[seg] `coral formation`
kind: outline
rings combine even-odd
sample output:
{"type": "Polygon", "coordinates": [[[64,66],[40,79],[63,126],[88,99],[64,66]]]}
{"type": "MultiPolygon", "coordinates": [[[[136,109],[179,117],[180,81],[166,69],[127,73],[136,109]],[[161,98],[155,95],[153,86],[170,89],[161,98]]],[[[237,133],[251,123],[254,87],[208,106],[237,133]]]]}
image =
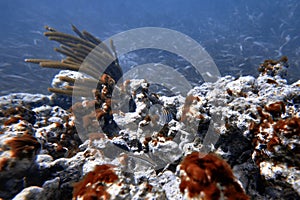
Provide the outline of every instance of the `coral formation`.
{"type": "Polygon", "coordinates": [[[12,94],[0,98],[0,198],[5,199],[156,199],[249,199],[249,197],[257,199],[298,199],[300,192],[299,183],[300,177],[299,162],[300,93],[299,82],[288,84],[284,78],[288,64],[286,56],[277,61],[267,60],[259,67],[259,77],[243,76],[237,78],[230,76],[221,77],[214,83],[208,82],[193,88],[185,98],[180,95],[169,96],[157,94],[151,90],[150,83],[145,80],[131,79],[117,85],[118,80],[122,77],[122,72],[113,43],[109,47],[86,31],[80,31],[72,25],[75,36],[59,32],[47,26],[45,36],[58,42],[62,45],[54,50],[66,56],[62,61],[39,59],[26,59],[27,62],[37,63],[44,67],[64,69],[53,79],[50,91],[56,93],[49,96],[24,94],[12,94]],[[72,106],[66,102],[71,99],[62,95],[72,95],[80,100],[72,106]],[[87,56],[92,56],[89,62],[84,61],[87,56]]]}
{"type": "Polygon", "coordinates": [[[39,155],[48,154],[53,159],[57,159],[63,157],[73,157],[79,150],[79,146],[81,143],[76,131],[73,117],[70,117],[71,114],[57,106],[49,106],[50,98],[44,96],[19,94],[19,96],[15,94],[10,96],[2,97],[1,106],[1,115],[0,120],[2,123],[1,130],[3,133],[0,137],[0,147],[1,151],[0,158],[0,163],[1,197],[8,199],[17,193],[25,187],[33,185],[40,185],[48,175],[42,173],[40,178],[36,173],[37,167],[35,161],[39,155]],[[21,104],[18,98],[23,100],[21,104]]]}
{"type": "MultiPolygon", "coordinates": [[[[79,102],[72,106],[71,110],[78,118],[76,119],[78,123],[83,124],[84,131],[87,135],[91,132],[97,132],[99,128],[98,120],[100,123],[103,131],[110,137],[114,136],[116,131],[113,130],[113,126],[117,129],[113,119],[111,108],[111,97],[115,83],[122,77],[122,70],[119,65],[115,48],[111,41],[110,48],[108,47],[98,39],[86,31],[81,32],[72,24],[72,29],[78,35],[75,36],[56,31],[56,30],[47,26],[45,27],[47,31],[43,34],[50,39],[61,43],[60,47],[54,50],[66,56],[66,58],[60,61],[47,60],[43,59],[25,59],[26,62],[38,63],[41,67],[56,68],[74,71],[73,74],[62,75],[58,77],[59,81],[52,85],[58,86],[60,87],[49,88],[49,91],[57,94],[83,96],[94,96],[95,99],[88,99],[83,102],[79,102]],[[76,74],[77,70],[86,75],[80,76],[76,74]],[[85,64],[84,61],[88,55],[90,59],[85,64]],[[73,85],[77,80],[77,86],[73,85]],[[92,59],[93,55],[98,57],[92,59]],[[97,88],[93,88],[93,86],[97,86],[97,88]]],[[[88,137],[82,138],[87,139],[88,137]]]]}
{"type": "Polygon", "coordinates": [[[300,118],[296,115],[294,107],[290,107],[281,101],[264,106],[264,108],[258,107],[259,121],[258,123],[252,122],[249,128],[253,137],[252,141],[255,149],[252,155],[253,159],[259,167],[262,175],[269,182],[265,185],[269,185],[273,182],[280,182],[283,180],[291,184],[294,189],[299,190],[299,187],[296,181],[289,178],[292,176],[289,171],[293,169],[299,170],[300,162],[300,157],[299,153],[300,147],[299,143],[300,135],[300,118]],[[270,170],[274,172],[270,174],[270,170]],[[287,112],[288,109],[291,112],[287,112]]]}

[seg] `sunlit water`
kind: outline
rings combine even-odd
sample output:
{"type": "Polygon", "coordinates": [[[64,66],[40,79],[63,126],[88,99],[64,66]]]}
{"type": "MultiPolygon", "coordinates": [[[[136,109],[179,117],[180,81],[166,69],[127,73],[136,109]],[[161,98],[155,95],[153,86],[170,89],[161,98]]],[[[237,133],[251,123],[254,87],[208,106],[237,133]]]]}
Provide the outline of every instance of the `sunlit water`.
{"type": "MultiPolygon", "coordinates": [[[[265,59],[278,59],[282,55],[288,56],[290,65],[288,80],[292,82],[300,78],[300,8],[298,0],[255,0],[251,1],[227,0],[204,1],[194,0],[163,0],[142,1],[136,0],[126,1],[122,0],[110,1],[51,0],[43,1],[1,0],[0,5],[0,87],[0,95],[16,92],[47,93],[46,88],[50,86],[51,80],[58,70],[40,68],[36,65],[25,63],[24,58],[36,58],[61,59],[61,55],[53,51],[53,47],[59,44],[47,40],[43,35],[43,25],[48,25],[61,31],[71,33],[70,23],[76,25],[79,29],[88,31],[102,39],[106,39],[112,35],[130,29],[149,26],[154,27],[163,27],[179,31],[191,37],[201,44],[213,58],[222,75],[230,74],[235,76],[246,75],[252,75],[257,76],[257,66],[265,59]]],[[[188,69],[189,63],[177,56],[166,52],[154,50],[145,50],[120,57],[122,66],[126,70],[136,65],[151,62],[159,62],[170,65],[179,70],[188,69]]],[[[193,76],[193,72],[188,72],[189,79],[195,84],[201,83],[201,77],[193,76]]]]}

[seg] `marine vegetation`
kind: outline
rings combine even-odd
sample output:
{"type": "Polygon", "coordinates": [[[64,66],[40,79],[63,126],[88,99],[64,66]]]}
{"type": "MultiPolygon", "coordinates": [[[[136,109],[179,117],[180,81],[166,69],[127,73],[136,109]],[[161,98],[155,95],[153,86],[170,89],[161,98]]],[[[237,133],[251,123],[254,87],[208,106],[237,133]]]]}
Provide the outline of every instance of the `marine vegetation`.
{"type": "Polygon", "coordinates": [[[73,199],[81,199],[85,200],[94,199],[109,199],[111,198],[110,193],[106,192],[107,186],[115,182],[119,179],[117,174],[113,171],[115,166],[111,165],[100,165],[95,167],[94,171],[91,172],[86,175],[83,180],[82,180],[74,185],[73,199]]]}
{"type": "Polygon", "coordinates": [[[53,28],[46,26],[44,35],[49,39],[57,42],[61,45],[53,50],[64,56],[62,60],[34,59],[25,59],[26,62],[38,64],[42,67],[62,69],[55,77],[49,90],[53,95],[12,94],[0,98],[0,198],[9,199],[100,199],[245,199],[253,198],[262,199],[299,199],[299,167],[300,163],[299,152],[300,114],[299,110],[300,94],[300,81],[289,85],[284,78],[288,65],[286,56],[276,60],[266,60],[259,68],[259,77],[245,76],[236,78],[231,76],[220,77],[216,82],[207,82],[195,87],[184,97],[180,95],[169,96],[159,95],[151,90],[151,84],[143,79],[122,80],[123,73],[113,41],[107,44],[86,31],[80,31],[72,24],[73,35],[60,32],[53,28]],[[206,140],[209,133],[214,133],[216,144],[206,140]],[[73,101],[67,108],[62,106],[71,96],[73,101]],[[214,120],[212,116],[220,116],[220,120],[214,120]]]}
{"type": "Polygon", "coordinates": [[[245,200],[249,199],[239,184],[236,180],[229,165],[224,161],[220,158],[212,153],[208,154],[202,154],[198,152],[193,152],[185,157],[180,166],[181,172],[181,177],[180,190],[182,193],[186,193],[188,198],[203,199],[221,199],[219,198],[231,200],[245,200]]]}
{"type": "MultiPolygon", "coordinates": [[[[100,78],[103,74],[99,74],[100,68],[105,69],[104,74],[109,75],[114,81],[118,81],[122,76],[122,70],[119,65],[115,48],[111,41],[111,49],[108,47],[97,38],[92,35],[86,31],[81,32],[72,24],[72,29],[77,35],[77,37],[72,35],[60,32],[51,27],[45,26],[46,32],[43,34],[50,40],[56,41],[61,44],[60,47],[53,49],[56,51],[66,56],[66,58],[61,60],[33,59],[25,59],[26,62],[37,63],[42,67],[64,69],[75,71],[79,71],[81,66],[88,54],[98,46],[102,48],[97,48],[98,52],[97,53],[96,63],[92,63],[85,68],[82,68],[83,72],[91,76],[91,79],[83,79],[88,82],[97,81],[105,81],[104,78],[100,78]],[[104,61],[112,61],[112,63],[108,63],[106,67],[104,61]]],[[[73,87],[67,87],[66,90],[59,90],[55,88],[49,88],[50,92],[60,93],[68,95],[72,95],[73,87]]],[[[60,78],[63,82],[74,83],[75,79],[68,77],[64,76],[60,78]]],[[[82,88],[83,91],[86,88],[82,88]]]]}
{"type": "Polygon", "coordinates": [[[102,130],[110,137],[116,134],[115,128],[117,124],[114,123],[111,108],[111,98],[115,83],[121,78],[123,73],[118,61],[116,51],[112,41],[110,44],[110,48],[107,46],[100,40],[86,31],[81,32],[72,24],[72,29],[77,36],[60,32],[51,27],[45,26],[46,31],[44,34],[49,40],[53,40],[61,43],[60,47],[53,49],[56,51],[66,56],[65,58],[60,61],[55,60],[37,59],[25,59],[26,62],[37,63],[42,67],[64,69],[86,74],[85,78],[78,79],[67,76],[59,76],[60,82],[64,82],[62,88],[48,88],[49,91],[54,93],[73,96],[72,95],[83,97],[93,96],[95,98],[82,102],[78,102],[72,106],[71,111],[77,114],[74,116],[84,116],[81,118],[75,120],[82,125],[85,130],[80,130],[89,133],[98,130],[99,124],[94,122],[95,117],[98,122],[102,121],[102,130]],[[85,62],[86,57],[92,52],[98,58],[89,57],[88,63],[85,62]],[[77,81],[77,85],[74,86],[75,81],[77,81]],[[81,67],[85,63],[85,67],[81,67]],[[103,74],[100,73],[102,70],[103,74]]]}

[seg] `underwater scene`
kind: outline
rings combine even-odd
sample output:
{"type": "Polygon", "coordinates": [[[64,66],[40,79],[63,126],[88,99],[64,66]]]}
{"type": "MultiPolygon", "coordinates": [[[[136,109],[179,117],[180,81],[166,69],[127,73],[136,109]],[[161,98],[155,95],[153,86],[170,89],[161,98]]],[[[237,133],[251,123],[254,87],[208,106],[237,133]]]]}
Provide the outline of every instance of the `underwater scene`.
{"type": "Polygon", "coordinates": [[[145,199],[168,199],[172,200],[191,199],[213,200],[218,199],[300,199],[300,2],[296,0],[144,0],[65,0],[61,1],[55,0],[1,0],[0,6],[0,200],[38,200],[145,199]]]}

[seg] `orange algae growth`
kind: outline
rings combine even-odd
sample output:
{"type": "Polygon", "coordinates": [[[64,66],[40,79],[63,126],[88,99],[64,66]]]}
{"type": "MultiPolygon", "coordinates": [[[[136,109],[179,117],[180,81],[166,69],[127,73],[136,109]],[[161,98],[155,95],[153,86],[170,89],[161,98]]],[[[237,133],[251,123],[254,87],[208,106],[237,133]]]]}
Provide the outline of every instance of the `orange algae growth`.
{"type": "Polygon", "coordinates": [[[267,74],[268,72],[272,72],[271,73],[272,76],[276,75],[279,69],[278,69],[276,65],[279,64],[287,65],[288,59],[286,56],[282,56],[279,60],[274,60],[268,59],[270,60],[265,60],[263,64],[261,64],[261,65],[258,69],[259,72],[263,75],[267,74]]]}
{"type": "MultiPolygon", "coordinates": [[[[182,116],[181,121],[186,122],[190,116],[189,115],[193,116],[195,113],[194,114],[192,110],[191,109],[192,105],[198,103],[196,102],[200,102],[202,100],[199,97],[190,95],[186,97],[182,112],[182,116]]],[[[198,118],[202,118],[199,116],[194,116],[194,117],[198,118]]]]}
{"type": "Polygon", "coordinates": [[[277,162],[282,161],[289,163],[292,166],[297,166],[299,162],[299,157],[297,152],[299,151],[299,145],[293,142],[293,138],[295,139],[300,136],[300,118],[296,116],[291,116],[282,118],[282,114],[285,114],[286,110],[286,106],[284,102],[279,101],[268,105],[264,106],[264,108],[259,107],[257,108],[260,119],[259,123],[252,122],[249,127],[250,132],[254,135],[252,141],[255,147],[255,151],[253,157],[255,161],[258,165],[263,161],[268,160],[272,160],[277,162]],[[292,155],[290,158],[282,155],[292,155]]]}
{"type": "Polygon", "coordinates": [[[229,165],[223,160],[217,156],[211,153],[206,155],[202,154],[198,152],[194,152],[185,157],[181,164],[181,169],[185,172],[181,176],[180,191],[183,193],[188,192],[188,198],[197,198],[209,200],[212,199],[219,199],[221,196],[221,192],[228,200],[234,200],[238,199],[243,200],[250,199],[244,192],[240,185],[235,181],[235,178],[229,165]]]}
{"type": "Polygon", "coordinates": [[[14,123],[20,122],[18,121],[23,119],[21,117],[17,117],[11,116],[8,120],[4,122],[4,126],[8,126],[12,124],[16,124],[14,123]]]}
{"type": "Polygon", "coordinates": [[[77,199],[79,198],[84,200],[105,199],[103,200],[110,199],[110,194],[105,190],[107,189],[109,184],[116,182],[119,179],[115,172],[113,168],[116,167],[113,165],[106,164],[102,165],[99,165],[95,167],[94,171],[89,172],[82,180],[74,184],[73,197],[73,199],[77,199]]]}
{"type": "Polygon", "coordinates": [[[278,85],[278,84],[275,80],[271,79],[267,79],[267,83],[269,84],[273,84],[278,85]]]}
{"type": "Polygon", "coordinates": [[[7,158],[1,158],[0,161],[0,172],[4,170],[8,164],[9,163],[9,159],[7,158]]]}
{"type": "Polygon", "coordinates": [[[15,137],[7,141],[6,142],[6,146],[7,144],[10,148],[12,153],[12,157],[21,158],[19,159],[26,158],[30,158],[39,150],[41,146],[40,144],[35,137],[34,137],[30,135],[26,134],[19,137],[15,137]]]}
{"type": "Polygon", "coordinates": [[[271,104],[267,106],[265,106],[265,110],[270,113],[273,117],[274,118],[280,117],[282,113],[283,115],[286,111],[285,108],[285,104],[281,101],[278,102],[276,102],[271,104]]]}

